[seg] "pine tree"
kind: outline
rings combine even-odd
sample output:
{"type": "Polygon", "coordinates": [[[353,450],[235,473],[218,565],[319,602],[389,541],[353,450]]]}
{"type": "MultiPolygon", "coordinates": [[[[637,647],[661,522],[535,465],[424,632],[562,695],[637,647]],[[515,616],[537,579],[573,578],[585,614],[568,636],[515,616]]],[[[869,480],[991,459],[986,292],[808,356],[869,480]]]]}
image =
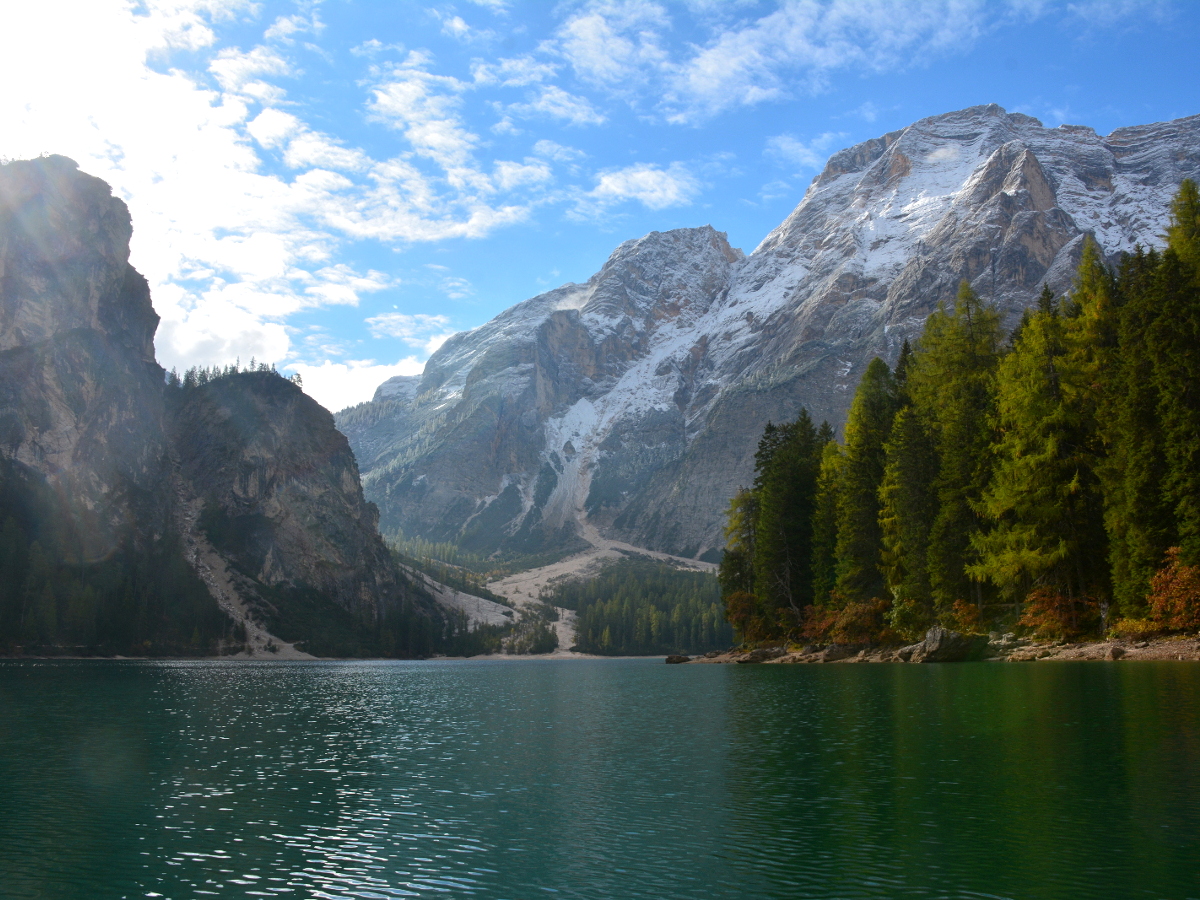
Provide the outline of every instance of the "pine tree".
{"type": "Polygon", "coordinates": [[[1100,457],[1094,415],[1094,374],[1089,365],[1099,332],[1078,302],[1071,305],[1080,326],[1071,334],[1048,289],[1044,289],[1037,312],[1030,315],[1011,353],[1000,362],[997,376],[995,470],[978,506],[993,527],[972,537],[980,561],[967,568],[975,578],[991,580],[1011,602],[1019,603],[1036,587],[1067,598],[1098,598],[1107,593],[1101,493],[1096,468],[1100,457]]]}
{"type": "Polygon", "coordinates": [[[1150,335],[1162,310],[1157,283],[1160,254],[1139,248],[1123,261],[1117,283],[1119,315],[1117,356],[1113,364],[1109,400],[1099,417],[1100,432],[1106,444],[1107,456],[1100,470],[1105,506],[1104,519],[1109,542],[1109,560],[1113,599],[1121,615],[1132,618],[1142,616],[1151,578],[1163,561],[1167,550],[1175,541],[1174,519],[1163,493],[1166,464],[1158,418],[1158,390],[1154,380],[1158,352],[1150,335]]]}
{"type": "Polygon", "coordinates": [[[885,463],[884,450],[898,406],[896,383],[888,366],[880,358],[874,358],[864,374],[850,408],[846,428],[842,486],[837,510],[836,577],[835,590],[845,602],[861,602],[883,597],[884,581],[880,566],[881,541],[879,488],[883,479],[885,463]]]}
{"type": "Polygon", "coordinates": [[[906,377],[907,390],[922,419],[928,423],[940,466],[935,483],[937,510],[931,529],[927,554],[929,577],[934,600],[939,611],[948,611],[956,601],[972,599],[982,605],[981,583],[967,575],[966,566],[975,561],[970,542],[982,527],[976,508],[989,479],[991,464],[989,423],[994,406],[994,376],[999,357],[1000,330],[998,313],[985,305],[964,280],[952,311],[942,306],[930,316],[906,377]]]}
{"type": "Polygon", "coordinates": [[[1151,341],[1157,352],[1154,379],[1159,395],[1158,410],[1166,468],[1163,486],[1164,498],[1173,513],[1180,548],[1179,563],[1185,566],[1200,565],[1200,273],[1190,261],[1200,258],[1200,240],[1195,221],[1180,224],[1178,216],[1194,216],[1195,186],[1191,185],[1190,192],[1177,199],[1168,248],[1164,251],[1158,274],[1158,297],[1162,311],[1151,330],[1151,341]]]}
{"type": "Polygon", "coordinates": [[[845,458],[838,443],[830,437],[823,444],[814,505],[812,547],[812,594],[814,604],[819,607],[830,607],[837,576],[838,512],[842,488],[842,480],[845,458]]]}
{"type": "Polygon", "coordinates": [[[897,413],[889,439],[885,447],[885,468],[880,490],[881,565],[885,582],[892,595],[891,625],[901,634],[910,638],[920,637],[934,621],[934,609],[928,562],[928,541],[937,514],[936,483],[938,472],[936,448],[928,429],[913,406],[906,406],[897,413]]]}
{"type": "Polygon", "coordinates": [[[755,598],[763,620],[781,636],[797,624],[805,608],[812,603],[812,579],[811,550],[813,517],[821,450],[817,440],[817,432],[807,412],[802,410],[796,421],[779,427],[768,426],[755,459],[763,464],[756,481],[759,507],[755,539],[755,598]]]}
{"type": "Polygon", "coordinates": [[[743,635],[758,633],[753,620],[755,616],[754,581],[755,536],[758,513],[758,496],[753,490],[741,489],[729,503],[725,532],[726,546],[718,571],[718,580],[725,609],[725,618],[743,635]]]}

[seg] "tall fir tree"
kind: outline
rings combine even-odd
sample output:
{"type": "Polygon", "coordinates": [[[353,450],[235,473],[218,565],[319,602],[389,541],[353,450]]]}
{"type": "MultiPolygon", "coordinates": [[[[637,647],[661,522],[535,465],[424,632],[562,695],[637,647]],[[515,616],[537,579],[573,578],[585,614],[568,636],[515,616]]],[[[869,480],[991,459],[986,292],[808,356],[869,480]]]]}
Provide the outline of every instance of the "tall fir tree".
{"type": "Polygon", "coordinates": [[[726,546],[718,571],[718,578],[727,621],[745,638],[755,639],[763,624],[757,620],[757,609],[754,596],[754,565],[758,508],[758,499],[755,491],[743,488],[731,499],[727,513],[727,524],[725,528],[726,546]]]}
{"type": "MultiPolygon", "coordinates": [[[[1069,598],[1107,596],[1102,501],[1096,469],[1100,457],[1094,415],[1094,393],[1088,355],[1073,347],[1065,320],[1048,289],[1044,288],[1037,312],[1028,315],[1013,350],[999,364],[997,377],[995,470],[978,506],[992,527],[975,535],[972,542],[980,560],[967,568],[973,577],[990,580],[1010,602],[1020,603],[1035,586],[1069,598]]],[[[1075,333],[1081,342],[1096,331],[1083,327],[1075,333]]],[[[1077,303],[1073,304],[1076,321],[1084,316],[1077,303]]]]}
{"type": "Polygon", "coordinates": [[[845,458],[838,443],[831,437],[823,444],[818,476],[813,518],[812,555],[812,594],[814,604],[819,607],[831,606],[837,574],[838,511],[842,489],[845,458]]]}
{"type": "Polygon", "coordinates": [[[836,570],[835,590],[844,602],[862,602],[882,597],[885,592],[880,555],[881,543],[879,491],[885,468],[884,445],[888,438],[899,403],[895,379],[886,363],[877,357],[867,366],[850,407],[846,426],[842,482],[837,511],[836,570]]]}
{"type": "Polygon", "coordinates": [[[991,468],[991,422],[994,405],[994,375],[1000,355],[1000,317],[963,281],[953,309],[942,306],[929,317],[907,375],[907,391],[922,418],[928,423],[939,463],[935,487],[938,508],[930,531],[927,558],[932,596],[939,613],[948,613],[956,601],[972,601],[982,606],[981,583],[968,574],[966,567],[976,561],[971,542],[983,527],[976,507],[988,482],[991,468]]]}
{"type": "Polygon", "coordinates": [[[929,573],[928,548],[929,538],[937,513],[936,481],[938,473],[937,451],[928,428],[915,407],[908,405],[900,409],[895,418],[891,434],[885,448],[885,468],[880,490],[881,565],[886,585],[892,596],[892,609],[889,616],[893,628],[904,637],[916,639],[934,622],[934,605],[929,573]]]}
{"type": "Polygon", "coordinates": [[[1107,454],[1100,471],[1105,505],[1104,518],[1109,544],[1109,563],[1113,600],[1120,616],[1143,617],[1152,575],[1163,563],[1167,549],[1175,542],[1174,518],[1162,492],[1167,468],[1158,417],[1158,389],[1154,380],[1158,352],[1150,336],[1162,311],[1157,274],[1161,261],[1160,253],[1138,248],[1122,262],[1117,282],[1119,301],[1118,347],[1108,402],[1098,419],[1107,454]]]}
{"type": "Polygon", "coordinates": [[[1169,241],[1158,270],[1158,297],[1162,312],[1151,329],[1151,340],[1157,352],[1154,377],[1159,396],[1158,411],[1165,460],[1164,497],[1173,514],[1180,548],[1179,561],[1183,566],[1200,565],[1200,268],[1200,205],[1195,184],[1187,180],[1173,204],[1169,241]]]}
{"type": "Polygon", "coordinates": [[[821,450],[816,429],[806,411],[802,410],[796,421],[766,430],[756,460],[761,466],[756,483],[758,502],[754,563],[754,596],[763,621],[774,623],[779,634],[785,634],[797,625],[812,600],[812,530],[821,450]]]}

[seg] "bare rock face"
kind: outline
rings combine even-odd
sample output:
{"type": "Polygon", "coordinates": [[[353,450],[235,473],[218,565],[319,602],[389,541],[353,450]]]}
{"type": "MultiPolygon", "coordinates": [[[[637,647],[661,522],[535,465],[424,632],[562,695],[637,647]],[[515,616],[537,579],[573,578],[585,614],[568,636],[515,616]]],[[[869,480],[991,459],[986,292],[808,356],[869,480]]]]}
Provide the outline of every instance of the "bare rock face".
{"type": "Polygon", "coordinates": [[[90,652],[203,653],[249,641],[253,651],[276,647],[272,633],[330,655],[429,653],[440,635],[441,619],[430,601],[404,581],[377,534],[377,510],[363,498],[353,454],[329,414],[291,383],[268,371],[227,376],[196,387],[168,387],[152,352],[157,319],[145,280],[129,265],[130,216],[103,181],[81,173],[68,158],[50,157],[0,165],[0,649],[70,646],[90,652]]]}
{"type": "Polygon", "coordinates": [[[101,180],[80,173],[72,160],[54,156],[36,160],[12,162],[0,168],[0,456],[16,471],[40,476],[56,500],[60,519],[84,560],[102,559],[133,537],[128,524],[136,518],[146,535],[159,535],[169,527],[170,509],[145,499],[169,492],[161,369],[153,359],[153,337],[158,319],[151,306],[147,283],[128,263],[131,229],[128,211],[101,180]]]}
{"type": "Polygon", "coordinates": [[[861,374],[876,355],[893,364],[904,340],[918,337],[927,316],[966,280],[1014,326],[1046,282],[1057,292],[1069,290],[1086,236],[1091,234],[1112,261],[1139,242],[1156,245],[1166,225],[1168,204],[1182,178],[1200,176],[1200,116],[1116,131],[1104,138],[1083,127],[1044,128],[1038,120],[990,105],[934,117],[835,154],[792,214],[747,258],[710,227],[680,230],[625,243],[587,284],[565,286],[516,306],[479,328],[451,339],[431,358],[421,379],[386,383],[373,401],[337,414],[363,467],[365,491],[380,506],[383,527],[485,550],[524,551],[567,546],[592,525],[609,537],[686,556],[719,557],[727,498],[752,480],[753,452],[764,423],[794,418],[802,406],[840,429],[861,374]]]}
{"type": "Polygon", "coordinates": [[[289,381],[267,372],[243,372],[191,388],[177,388],[170,394],[170,432],[186,494],[201,501],[198,525],[239,575],[244,594],[274,617],[283,614],[268,608],[279,589],[305,589],[317,592],[362,622],[373,623],[381,612],[381,601],[403,597],[406,587],[379,536],[376,508],[363,500],[356,461],[344,436],[335,429],[331,414],[289,381]]]}

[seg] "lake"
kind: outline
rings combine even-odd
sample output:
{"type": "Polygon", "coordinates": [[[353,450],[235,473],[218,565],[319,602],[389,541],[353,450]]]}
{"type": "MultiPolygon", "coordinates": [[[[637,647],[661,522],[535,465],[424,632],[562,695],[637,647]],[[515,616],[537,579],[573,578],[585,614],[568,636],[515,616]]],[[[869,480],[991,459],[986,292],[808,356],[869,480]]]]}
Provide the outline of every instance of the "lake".
{"type": "Polygon", "coordinates": [[[1090,663],[774,666],[666,666],[659,660],[311,662],[0,661],[0,896],[7,898],[213,897],[424,898],[989,898],[1200,897],[1200,665],[1193,663],[1090,663]]]}

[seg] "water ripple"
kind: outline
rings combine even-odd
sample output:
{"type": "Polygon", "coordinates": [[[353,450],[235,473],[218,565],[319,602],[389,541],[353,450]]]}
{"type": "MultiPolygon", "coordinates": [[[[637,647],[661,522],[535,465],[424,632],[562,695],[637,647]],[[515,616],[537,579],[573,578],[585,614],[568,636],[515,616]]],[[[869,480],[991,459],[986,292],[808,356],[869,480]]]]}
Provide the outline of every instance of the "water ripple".
{"type": "Polygon", "coordinates": [[[759,897],[882,898],[1200,897],[1200,676],[1187,664],[894,667],[666,667],[655,661],[340,663],[0,661],[0,897],[71,897],[572,898],[759,897]]]}

